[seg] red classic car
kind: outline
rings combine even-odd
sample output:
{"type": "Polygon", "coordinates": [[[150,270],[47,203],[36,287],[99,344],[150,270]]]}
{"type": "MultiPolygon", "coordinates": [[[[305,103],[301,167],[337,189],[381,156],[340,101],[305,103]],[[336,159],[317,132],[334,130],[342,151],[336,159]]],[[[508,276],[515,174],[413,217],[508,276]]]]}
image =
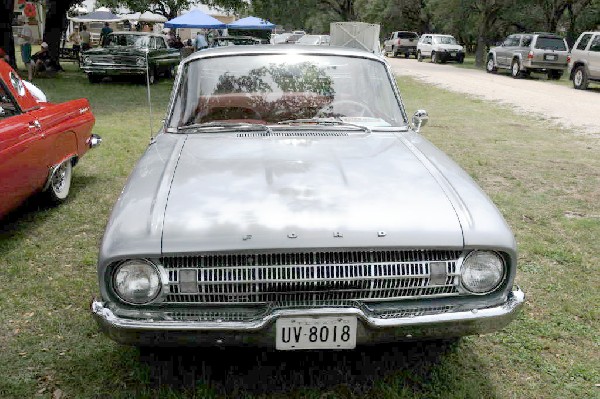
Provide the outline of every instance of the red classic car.
{"type": "Polygon", "coordinates": [[[6,62],[0,60],[0,218],[18,206],[28,197],[42,191],[49,201],[58,203],[66,199],[69,192],[73,167],[87,150],[100,144],[101,138],[91,132],[95,122],[89,103],[86,99],[79,99],[59,104],[53,104],[45,101],[30,84],[24,82],[6,62]]]}

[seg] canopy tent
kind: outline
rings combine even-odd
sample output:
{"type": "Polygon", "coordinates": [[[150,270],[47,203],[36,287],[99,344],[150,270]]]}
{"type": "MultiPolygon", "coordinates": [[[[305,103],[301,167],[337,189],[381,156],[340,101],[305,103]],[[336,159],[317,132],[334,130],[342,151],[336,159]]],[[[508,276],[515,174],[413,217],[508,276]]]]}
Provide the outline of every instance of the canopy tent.
{"type": "Polygon", "coordinates": [[[197,9],[194,10],[166,22],[164,26],[167,28],[193,28],[216,29],[224,29],[228,26],[215,18],[208,15],[197,9]]]}
{"type": "Polygon", "coordinates": [[[149,11],[142,13],[139,12],[130,14],[123,14],[119,16],[125,19],[131,21],[147,22],[152,23],[163,23],[167,21],[167,18],[160,14],[153,13],[149,11]]]}
{"type": "Polygon", "coordinates": [[[99,11],[97,10],[88,14],[69,18],[75,22],[118,22],[123,20],[123,18],[114,14],[109,11],[99,11]]]}
{"type": "Polygon", "coordinates": [[[233,22],[233,23],[226,25],[230,29],[234,29],[257,30],[273,30],[276,25],[264,19],[259,18],[251,16],[248,17],[243,18],[233,22]]]}

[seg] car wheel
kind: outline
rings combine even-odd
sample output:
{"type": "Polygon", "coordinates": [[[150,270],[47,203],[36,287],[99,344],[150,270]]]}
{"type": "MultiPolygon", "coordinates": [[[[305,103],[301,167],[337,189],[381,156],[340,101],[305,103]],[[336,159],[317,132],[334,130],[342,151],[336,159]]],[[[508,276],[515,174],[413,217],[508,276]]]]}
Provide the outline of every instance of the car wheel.
{"type": "Polygon", "coordinates": [[[587,89],[588,85],[588,78],[587,73],[584,66],[578,66],[575,70],[573,74],[573,84],[575,89],[583,90],[587,89]]]}
{"type": "Polygon", "coordinates": [[[423,59],[422,55],[420,51],[418,51],[416,57],[418,61],[418,62],[422,62],[423,60],[423,59]]]}
{"type": "Polygon", "coordinates": [[[496,73],[497,71],[497,69],[494,63],[494,60],[492,55],[490,55],[487,60],[486,67],[486,71],[489,73],[496,73]]]}
{"type": "Polygon", "coordinates": [[[398,57],[398,53],[394,47],[392,47],[392,56],[394,57],[398,57]]]}
{"type": "Polygon", "coordinates": [[[103,76],[94,74],[88,74],[87,77],[88,77],[88,81],[93,84],[96,83],[100,83],[103,78],[103,76]]]}
{"type": "Polygon", "coordinates": [[[404,55],[406,59],[408,59],[410,55],[410,53],[405,53],[404,55]]]}
{"type": "Polygon", "coordinates": [[[71,159],[67,159],[57,166],[50,177],[50,181],[46,193],[50,202],[57,203],[63,202],[68,196],[70,189],[72,174],[72,166],[71,159]]]}
{"type": "Polygon", "coordinates": [[[550,72],[549,70],[547,75],[549,80],[558,80],[562,77],[562,73],[559,71],[551,70],[550,72]]]}
{"type": "Polygon", "coordinates": [[[148,83],[151,85],[155,84],[157,81],[158,80],[155,67],[149,67],[147,79],[148,79],[148,83]]]}
{"type": "Polygon", "coordinates": [[[434,52],[432,52],[431,57],[431,62],[434,63],[438,63],[439,61],[438,59],[438,55],[434,52]]]}
{"type": "Polygon", "coordinates": [[[512,61],[511,68],[511,76],[516,79],[523,77],[525,74],[521,72],[521,67],[520,62],[517,58],[512,61]]]}
{"type": "Polygon", "coordinates": [[[174,77],[176,73],[175,70],[175,65],[174,67],[173,65],[169,67],[165,73],[165,76],[168,78],[172,78],[174,77]]]}

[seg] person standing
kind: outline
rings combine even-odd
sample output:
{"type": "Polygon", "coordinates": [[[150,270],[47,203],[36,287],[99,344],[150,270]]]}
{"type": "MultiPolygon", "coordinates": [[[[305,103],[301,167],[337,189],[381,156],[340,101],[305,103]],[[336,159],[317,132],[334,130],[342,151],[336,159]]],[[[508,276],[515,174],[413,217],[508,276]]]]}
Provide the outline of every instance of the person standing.
{"type": "Polygon", "coordinates": [[[81,48],[81,43],[82,39],[80,35],[79,30],[76,26],[73,31],[69,36],[69,41],[72,42],[72,47],[75,52],[79,53],[81,48]]]}
{"type": "Polygon", "coordinates": [[[81,47],[82,51],[85,51],[91,48],[91,36],[87,29],[86,25],[82,25],[82,30],[79,35],[80,35],[81,39],[81,47]]]}
{"type": "Polygon", "coordinates": [[[198,51],[204,49],[208,47],[208,43],[202,31],[198,31],[194,43],[195,51],[198,51]]]}
{"type": "Polygon", "coordinates": [[[104,47],[109,44],[108,43],[108,35],[114,31],[109,27],[109,23],[105,21],[104,26],[101,30],[100,37],[101,46],[104,47]]]}
{"type": "Polygon", "coordinates": [[[29,26],[29,20],[26,16],[22,20],[24,24],[18,36],[20,39],[21,52],[22,60],[24,64],[27,69],[28,75],[28,80],[31,81],[33,77],[33,66],[31,56],[31,45],[33,34],[31,29],[29,26]]]}

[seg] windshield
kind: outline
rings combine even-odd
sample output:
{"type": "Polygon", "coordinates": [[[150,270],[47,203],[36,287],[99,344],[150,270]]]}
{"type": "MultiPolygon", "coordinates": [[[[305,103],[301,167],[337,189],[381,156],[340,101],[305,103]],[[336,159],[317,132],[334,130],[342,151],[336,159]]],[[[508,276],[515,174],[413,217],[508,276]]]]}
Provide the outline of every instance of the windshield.
{"type": "Polygon", "coordinates": [[[451,36],[434,36],[433,38],[433,42],[437,44],[457,44],[457,42],[455,38],[451,36]]]}
{"type": "Polygon", "coordinates": [[[306,35],[302,37],[295,43],[300,44],[304,44],[315,45],[319,44],[320,40],[320,36],[310,35],[306,35]]]}
{"type": "Polygon", "coordinates": [[[405,126],[404,115],[394,91],[391,79],[383,62],[371,59],[328,55],[275,54],[271,55],[245,55],[197,59],[186,64],[174,101],[173,111],[167,126],[173,128],[218,121],[269,124],[298,119],[329,118],[372,128],[396,126],[405,126]]]}
{"type": "Polygon", "coordinates": [[[149,43],[150,37],[146,36],[126,34],[110,34],[108,37],[109,42],[108,43],[109,46],[133,46],[143,48],[149,47],[149,43]]]}

